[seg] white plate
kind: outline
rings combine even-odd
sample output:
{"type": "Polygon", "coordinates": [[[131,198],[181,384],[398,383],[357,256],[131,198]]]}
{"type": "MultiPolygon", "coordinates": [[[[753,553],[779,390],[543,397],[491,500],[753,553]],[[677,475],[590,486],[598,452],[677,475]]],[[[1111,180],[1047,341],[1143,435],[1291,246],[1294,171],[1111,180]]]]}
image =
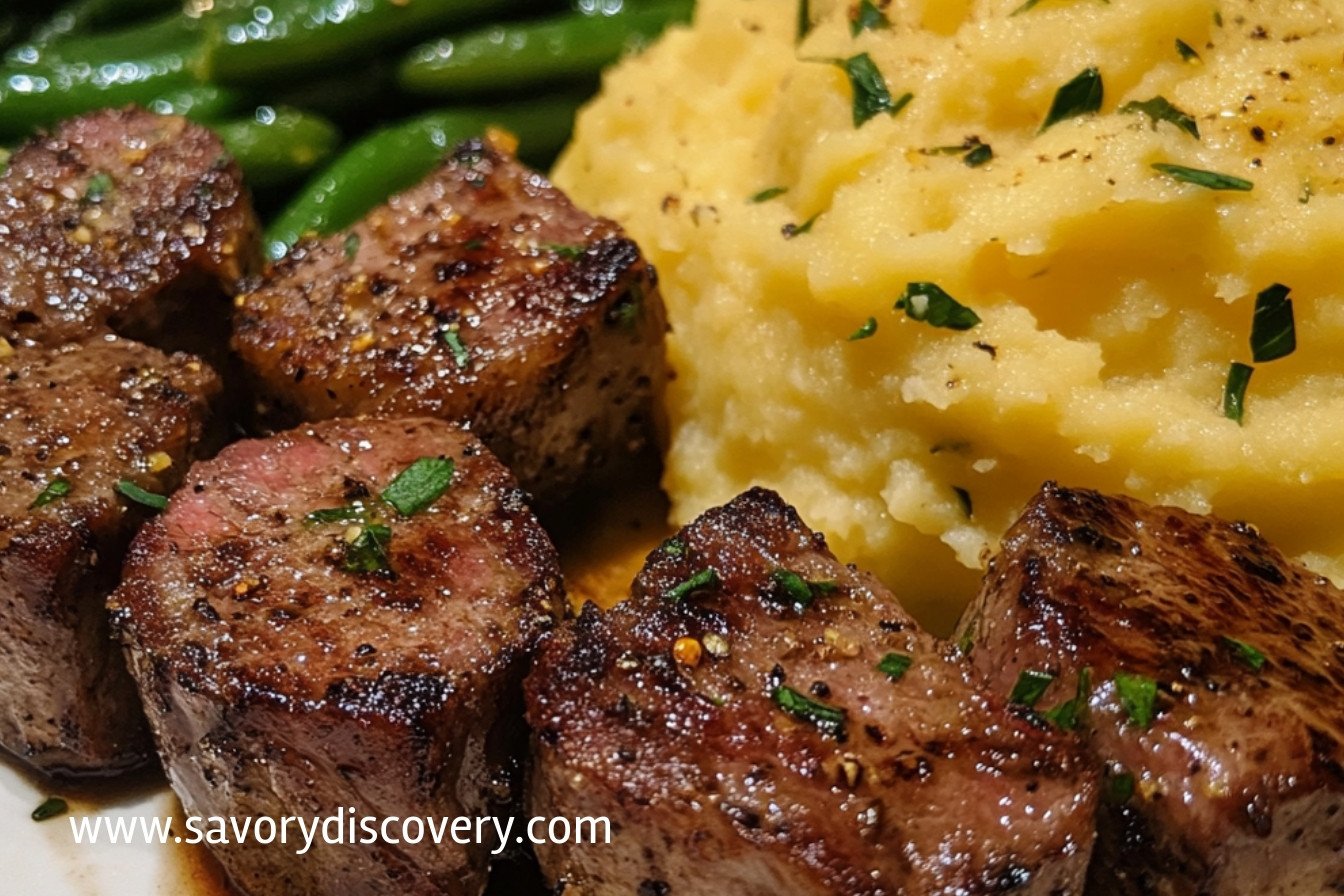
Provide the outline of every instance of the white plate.
{"type": "Polygon", "coordinates": [[[49,785],[30,778],[8,763],[0,764],[0,875],[0,894],[29,894],[45,896],[219,896],[222,892],[219,873],[203,847],[171,844],[75,844],[70,825],[70,818],[105,816],[181,817],[180,805],[160,777],[139,774],[137,785],[108,784],[75,796],[79,790],[49,785]],[[70,813],[38,823],[31,820],[30,813],[50,795],[59,795],[68,800],[70,813]]]}

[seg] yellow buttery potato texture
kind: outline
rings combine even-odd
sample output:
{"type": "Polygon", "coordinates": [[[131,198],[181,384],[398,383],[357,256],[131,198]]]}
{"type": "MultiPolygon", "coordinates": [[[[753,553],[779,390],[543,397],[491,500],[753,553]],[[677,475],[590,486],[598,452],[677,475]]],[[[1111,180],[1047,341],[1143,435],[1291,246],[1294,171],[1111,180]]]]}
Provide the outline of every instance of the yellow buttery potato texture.
{"type": "Polygon", "coordinates": [[[778,489],[844,558],[871,567],[930,622],[946,625],[971,593],[986,554],[1043,480],[1095,487],[1252,521],[1290,553],[1335,578],[1344,573],[1344,9],[1336,0],[1039,0],[894,0],[880,7],[891,26],[852,33],[855,4],[812,1],[810,32],[798,41],[798,5],[790,0],[701,0],[693,22],[611,72],[554,174],[582,205],[623,222],[659,269],[671,320],[670,445],[665,483],[680,521],[757,483],[778,489]],[[1256,293],[1277,282],[1292,288],[1298,348],[1287,358],[1254,365],[1242,426],[1224,416],[1221,402],[1230,362],[1251,363],[1250,333],[1256,293]],[[968,331],[936,328],[892,308],[909,281],[934,282],[983,318],[968,331]],[[851,81],[837,62],[867,53],[895,99],[911,93],[908,106],[855,127],[851,81]],[[1058,89],[1091,67],[1103,84],[1101,110],[1041,129],[1058,89]],[[1250,180],[1251,191],[1222,191],[1181,182],[1152,168],[1161,162],[1250,180]],[[1159,96],[1194,119],[1200,134],[1120,107],[1159,96]],[[968,166],[965,148],[988,144],[992,160],[968,166]],[[878,329],[867,339],[848,339],[871,316],[878,329]],[[761,203],[749,197],[776,186],[787,191],[761,203]]]}

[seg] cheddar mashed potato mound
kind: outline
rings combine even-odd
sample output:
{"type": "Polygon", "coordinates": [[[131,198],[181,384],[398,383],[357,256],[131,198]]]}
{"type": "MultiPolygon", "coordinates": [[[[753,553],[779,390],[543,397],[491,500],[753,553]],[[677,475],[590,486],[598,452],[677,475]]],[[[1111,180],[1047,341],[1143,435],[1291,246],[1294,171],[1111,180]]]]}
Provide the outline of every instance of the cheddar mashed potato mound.
{"type": "Polygon", "coordinates": [[[986,552],[1046,478],[1249,520],[1288,551],[1339,580],[1344,569],[1344,7],[1334,0],[1038,0],[898,0],[878,5],[891,25],[852,33],[856,4],[812,0],[810,30],[799,43],[798,5],[790,0],[700,0],[694,23],[610,72],[601,95],[584,113],[555,177],[581,204],[622,221],[658,267],[671,319],[670,443],[665,483],[681,521],[755,483],[779,489],[843,556],[875,570],[930,621],[947,624],[973,589],[986,552]],[[1230,363],[1252,363],[1250,336],[1256,295],[1277,282],[1291,288],[1297,350],[1253,367],[1241,426],[1223,412],[1230,363]],[[934,282],[982,320],[966,331],[935,327],[892,307],[910,281],[934,282]],[[855,124],[855,90],[840,62],[867,53],[900,111],[855,124]],[[1092,67],[1102,83],[1101,107],[1041,129],[1059,89],[1092,67]],[[1212,189],[1155,170],[1159,162],[1251,181],[1250,191],[1212,189]],[[1161,97],[1174,111],[1156,116],[1121,108],[1161,97]],[[878,326],[870,338],[850,339],[871,316],[878,326]]]}

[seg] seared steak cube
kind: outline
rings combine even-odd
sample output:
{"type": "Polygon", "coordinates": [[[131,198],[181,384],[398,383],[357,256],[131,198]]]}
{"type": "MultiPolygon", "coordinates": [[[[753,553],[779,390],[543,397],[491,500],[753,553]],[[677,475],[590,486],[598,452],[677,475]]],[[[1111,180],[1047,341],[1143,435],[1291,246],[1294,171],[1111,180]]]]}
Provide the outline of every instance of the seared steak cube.
{"type": "Polygon", "coordinates": [[[458,147],[428,179],[369,214],[346,234],[302,241],[238,302],[233,343],[252,375],[267,418],[282,424],[360,414],[413,414],[466,422],[515,473],[525,487],[544,500],[560,497],[591,469],[640,447],[647,437],[651,399],[663,376],[662,340],[665,320],[654,277],[635,246],[613,222],[585,215],[544,179],[485,142],[475,140],[458,147]]]}
{"type": "Polygon", "coordinates": [[[1008,534],[963,625],[980,677],[1001,697],[1033,679],[1038,697],[1018,709],[1044,719],[1057,706],[1085,694],[1086,709],[1068,720],[1085,739],[1106,782],[1090,893],[1211,895],[1336,893],[1344,890],[1344,592],[1286,559],[1250,526],[1048,483],[1008,534]]]}
{"type": "MultiPolygon", "coordinates": [[[[167,509],[138,534],[111,606],[172,784],[189,812],[205,816],[331,816],[339,810],[366,816],[482,817],[506,802],[521,678],[532,642],[564,609],[556,552],[533,517],[511,475],[474,437],[445,421],[367,419],[330,421],[260,440],[239,441],[193,469],[167,509]]],[[[249,894],[479,894],[484,884],[489,845],[319,842],[306,854],[253,841],[216,846],[216,854],[235,883],[249,894]]]]}
{"type": "Polygon", "coordinates": [[[255,266],[260,253],[256,221],[238,170],[213,132],[183,119],[131,108],[100,111],[69,120],[16,150],[0,177],[0,338],[54,345],[108,329],[162,348],[187,348],[216,361],[229,308],[226,298],[237,280],[255,266]]]}
{"type": "Polygon", "coordinates": [[[116,583],[126,544],[152,510],[117,491],[123,479],[156,495],[175,488],[206,433],[209,403],[220,387],[212,370],[188,354],[168,356],[139,344],[110,338],[54,349],[22,347],[0,361],[0,745],[44,771],[77,774],[110,773],[141,762],[153,754],[134,686],[108,628],[103,601],[116,583]]]}
{"type": "Polygon", "coordinates": [[[1080,893],[1093,839],[1094,777],[1070,740],[1016,717],[998,700],[974,689],[956,652],[927,635],[873,577],[841,564],[775,493],[756,489],[699,518],[651,554],[627,601],[602,614],[591,606],[546,642],[525,687],[537,754],[531,804],[534,815],[607,816],[614,825],[610,844],[538,846],[542,866],[551,882],[586,896],[734,894],[744,896],[865,894],[1080,893]]]}

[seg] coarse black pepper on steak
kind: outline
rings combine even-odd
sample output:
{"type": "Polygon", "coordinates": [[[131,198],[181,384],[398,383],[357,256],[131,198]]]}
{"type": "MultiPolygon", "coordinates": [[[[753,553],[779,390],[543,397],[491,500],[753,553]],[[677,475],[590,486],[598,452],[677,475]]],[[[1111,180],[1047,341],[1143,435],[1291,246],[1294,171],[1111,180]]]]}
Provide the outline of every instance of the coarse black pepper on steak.
{"type": "MultiPolygon", "coordinates": [[[[563,613],[564,599],[556,554],[508,471],[472,435],[444,421],[359,419],[323,422],[264,439],[239,441],[193,469],[165,512],[142,529],[130,551],[122,584],[110,601],[114,626],[123,639],[171,782],[188,812],[208,816],[327,816],[352,806],[360,815],[453,817],[491,815],[509,794],[522,673],[534,640],[563,613]],[[420,489],[425,509],[389,504],[380,497],[403,472],[427,464],[442,471],[444,459],[456,465],[447,491],[420,489]]],[[[484,885],[488,844],[466,846],[425,844],[317,845],[306,855],[253,842],[216,847],[216,854],[233,880],[248,894],[478,894],[484,885]]]]}
{"type": "Polygon", "coordinates": [[[115,491],[118,482],[126,478],[154,494],[175,488],[193,456],[207,444],[209,404],[220,388],[214,373],[199,360],[184,354],[168,356],[143,345],[110,337],[57,348],[21,347],[0,358],[0,745],[39,769],[55,773],[110,774],[149,759],[153,751],[133,683],[109,631],[103,602],[116,583],[125,547],[150,510],[115,491]]]}
{"type": "Polygon", "coordinates": [[[460,145],[429,178],[375,210],[345,234],[301,241],[286,258],[270,267],[257,288],[238,298],[233,345],[246,363],[261,399],[263,416],[283,424],[358,414],[423,415],[465,422],[513,470],[525,488],[546,502],[562,497],[587,471],[639,448],[647,441],[652,397],[665,374],[662,350],[665,317],[652,270],[616,224],[581,212],[544,179],[489,143],[477,140],[460,145]]]}
{"type": "Polygon", "coordinates": [[[1311,896],[1344,892],[1344,592],[1288,560],[1247,525],[1047,483],[1007,535],[963,624],[975,667],[995,692],[1008,695],[1024,671],[1055,676],[1036,705],[1046,709],[1077,694],[1083,669],[1090,679],[1090,709],[1078,722],[1098,765],[1108,768],[1089,892],[1103,896],[1311,896]]]}
{"type": "Polygon", "coordinates": [[[55,345],[108,330],[166,349],[186,349],[215,362],[222,351],[231,295],[236,281],[255,267],[259,258],[258,227],[239,171],[213,132],[178,117],[157,115],[134,107],[100,111],[65,121],[47,135],[36,137],[16,150],[0,177],[0,336],[15,344],[26,341],[55,345]]]}
{"type": "Polygon", "coordinates": [[[775,493],[757,489],[703,515],[649,556],[628,600],[603,613],[588,605],[578,619],[549,636],[525,685],[536,750],[531,810],[534,815],[608,816],[614,825],[610,844],[537,847],[547,878],[575,896],[718,896],[857,896],[861,894],[1080,894],[1092,844],[1096,778],[1071,740],[1011,715],[1003,701],[973,688],[955,650],[925,634],[875,578],[840,563],[775,493]]]}

